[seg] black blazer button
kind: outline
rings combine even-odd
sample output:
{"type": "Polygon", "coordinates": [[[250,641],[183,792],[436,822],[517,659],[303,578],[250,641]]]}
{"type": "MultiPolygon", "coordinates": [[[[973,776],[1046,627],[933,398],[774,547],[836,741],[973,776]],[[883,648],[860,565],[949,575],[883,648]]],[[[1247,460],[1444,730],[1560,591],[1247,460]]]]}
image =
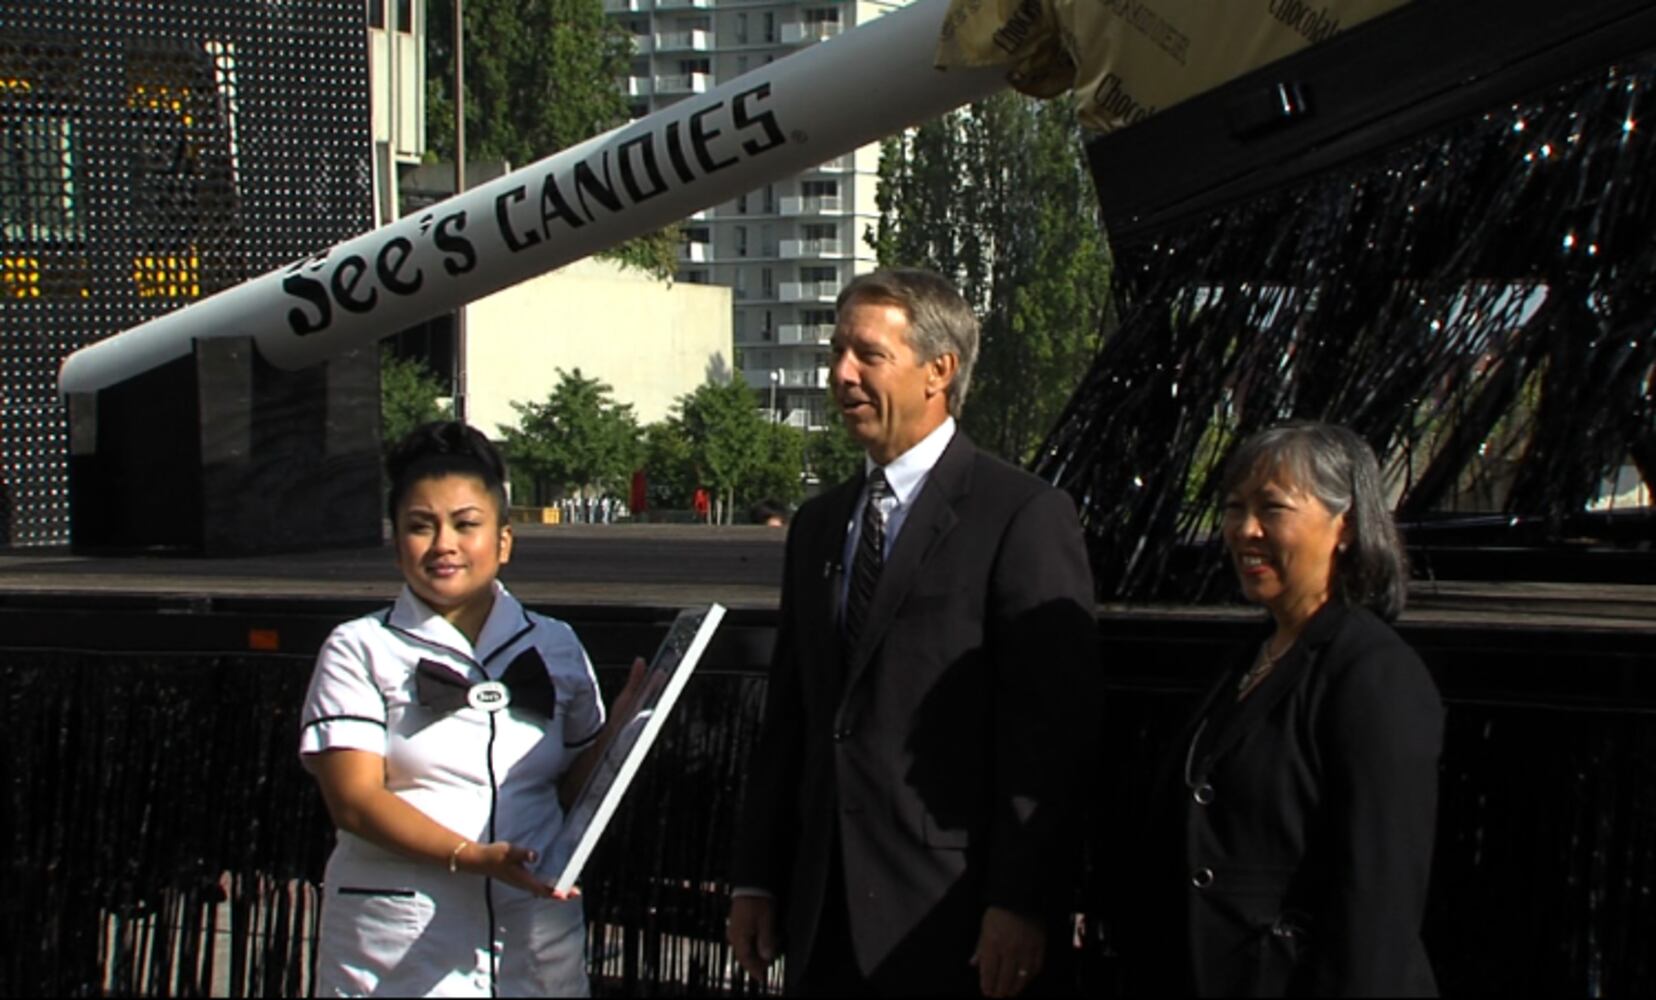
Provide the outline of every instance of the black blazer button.
{"type": "Polygon", "coordinates": [[[1205,867],[1196,869],[1191,878],[1191,884],[1198,889],[1205,889],[1209,887],[1213,884],[1215,878],[1214,873],[1211,869],[1205,867]]]}
{"type": "Polygon", "coordinates": [[[1198,804],[1204,806],[1211,804],[1214,799],[1214,789],[1212,785],[1207,783],[1202,783],[1194,788],[1192,794],[1193,800],[1198,804]]]}

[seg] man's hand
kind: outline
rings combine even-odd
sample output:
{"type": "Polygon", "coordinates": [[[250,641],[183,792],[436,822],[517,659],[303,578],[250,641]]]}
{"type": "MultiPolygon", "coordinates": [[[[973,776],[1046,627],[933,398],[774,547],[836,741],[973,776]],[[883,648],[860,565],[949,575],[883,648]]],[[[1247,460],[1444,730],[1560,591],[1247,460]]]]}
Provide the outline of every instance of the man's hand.
{"type": "Polygon", "coordinates": [[[984,915],[978,946],[970,962],[979,969],[981,993],[988,997],[1011,997],[1020,994],[1040,972],[1044,962],[1045,930],[1038,922],[1003,908],[989,906],[984,915]]]}
{"type": "Polygon", "coordinates": [[[755,979],[763,980],[769,967],[776,957],[776,938],[773,900],[769,896],[755,895],[741,895],[732,898],[727,927],[727,941],[733,949],[735,960],[755,979]]]}

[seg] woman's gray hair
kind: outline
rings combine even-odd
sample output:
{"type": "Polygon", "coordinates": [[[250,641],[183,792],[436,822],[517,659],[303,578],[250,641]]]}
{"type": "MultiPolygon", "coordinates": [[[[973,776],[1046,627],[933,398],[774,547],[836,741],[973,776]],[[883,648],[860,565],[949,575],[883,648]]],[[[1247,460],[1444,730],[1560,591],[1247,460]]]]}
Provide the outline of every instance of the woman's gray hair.
{"type": "Polygon", "coordinates": [[[1335,594],[1343,603],[1364,606],[1391,622],[1404,610],[1408,577],[1408,558],[1392,515],[1386,504],[1378,462],[1367,442],[1346,427],[1326,423],[1297,421],[1270,427],[1245,439],[1230,458],[1221,481],[1221,496],[1229,496],[1258,472],[1282,471],[1299,487],[1318,499],[1333,515],[1346,514],[1350,544],[1335,556],[1335,594]]]}
{"type": "Polygon", "coordinates": [[[910,323],[909,344],[923,364],[950,352],[957,357],[957,369],[947,392],[949,414],[959,419],[969,387],[979,345],[979,323],[971,308],[948,280],[933,271],[915,268],[891,268],[858,275],[840,291],[836,304],[836,312],[841,313],[853,303],[879,303],[893,305],[903,310],[910,323]]]}

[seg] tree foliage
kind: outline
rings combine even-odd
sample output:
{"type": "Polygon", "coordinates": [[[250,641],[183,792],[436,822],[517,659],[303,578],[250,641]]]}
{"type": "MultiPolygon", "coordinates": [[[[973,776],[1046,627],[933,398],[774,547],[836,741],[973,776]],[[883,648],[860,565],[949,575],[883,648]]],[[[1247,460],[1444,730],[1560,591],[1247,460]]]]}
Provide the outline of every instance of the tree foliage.
{"type": "MultiPolygon", "coordinates": [[[[602,0],[465,0],[466,145],[469,160],[503,160],[520,167],[627,121],[628,105],[615,82],[628,74],[633,43],[630,34],[603,14],[602,0]]],[[[441,0],[427,6],[427,145],[438,157],[454,159],[453,40],[453,3],[441,0]]],[[[606,255],[665,279],[676,268],[677,226],[627,242],[606,255]]]]}
{"type": "Polygon", "coordinates": [[[448,404],[440,401],[443,394],[442,382],[419,360],[399,358],[382,345],[380,357],[381,427],[382,448],[387,451],[408,432],[421,424],[446,418],[449,414],[448,404]]]}
{"type": "Polygon", "coordinates": [[[652,508],[685,510],[691,508],[693,493],[698,484],[692,444],[686,435],[681,420],[670,418],[647,425],[643,430],[643,467],[646,477],[648,501],[652,508]]]}
{"type": "Polygon", "coordinates": [[[718,509],[714,519],[729,522],[740,493],[744,495],[766,451],[764,436],[766,424],[756,406],[752,391],[741,381],[735,379],[724,383],[709,381],[679,400],[677,417],[691,446],[693,462],[698,474],[698,484],[710,488],[718,509]]]}
{"type": "Polygon", "coordinates": [[[533,503],[546,504],[564,495],[627,497],[631,474],[641,458],[640,431],[631,405],[614,402],[610,385],[584,376],[578,368],[568,372],[558,369],[558,382],[543,403],[511,403],[520,418],[517,429],[501,425],[505,455],[518,481],[530,485],[533,503]]]}
{"type": "Polygon", "coordinates": [[[1028,459],[1057,418],[1095,353],[1107,303],[1110,261],[1090,175],[1085,168],[1072,106],[1066,101],[1039,102],[1008,91],[885,141],[877,197],[881,218],[872,241],[882,266],[927,266],[953,279],[982,319],[982,344],[962,423],[978,443],[1017,463],[1028,459]]]}
{"type": "Polygon", "coordinates": [[[792,505],[803,498],[806,436],[796,428],[767,421],[756,407],[752,390],[739,380],[724,382],[714,380],[679,398],[669,419],[644,428],[644,460],[651,502],[659,507],[688,508],[695,488],[706,487],[714,497],[713,520],[731,524],[738,512],[763,499],[792,505]]]}
{"type": "Polygon", "coordinates": [[[824,486],[835,484],[851,477],[860,469],[865,457],[865,451],[850,436],[837,416],[831,418],[827,427],[810,432],[806,447],[807,464],[811,474],[824,486]]]}
{"type": "Polygon", "coordinates": [[[783,423],[773,422],[766,425],[758,455],[759,460],[749,480],[743,499],[749,504],[764,500],[779,502],[792,506],[804,496],[805,447],[806,439],[805,432],[783,423]]]}

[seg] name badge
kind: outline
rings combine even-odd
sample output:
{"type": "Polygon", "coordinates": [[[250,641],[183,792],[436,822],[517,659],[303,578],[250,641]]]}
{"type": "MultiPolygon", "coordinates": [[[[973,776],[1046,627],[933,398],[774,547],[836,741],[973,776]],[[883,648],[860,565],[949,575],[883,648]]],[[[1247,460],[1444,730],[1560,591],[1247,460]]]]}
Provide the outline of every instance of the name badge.
{"type": "Polygon", "coordinates": [[[486,681],[473,686],[468,690],[467,699],[471,707],[480,711],[493,713],[507,708],[511,700],[510,692],[507,686],[499,681],[486,681]]]}

